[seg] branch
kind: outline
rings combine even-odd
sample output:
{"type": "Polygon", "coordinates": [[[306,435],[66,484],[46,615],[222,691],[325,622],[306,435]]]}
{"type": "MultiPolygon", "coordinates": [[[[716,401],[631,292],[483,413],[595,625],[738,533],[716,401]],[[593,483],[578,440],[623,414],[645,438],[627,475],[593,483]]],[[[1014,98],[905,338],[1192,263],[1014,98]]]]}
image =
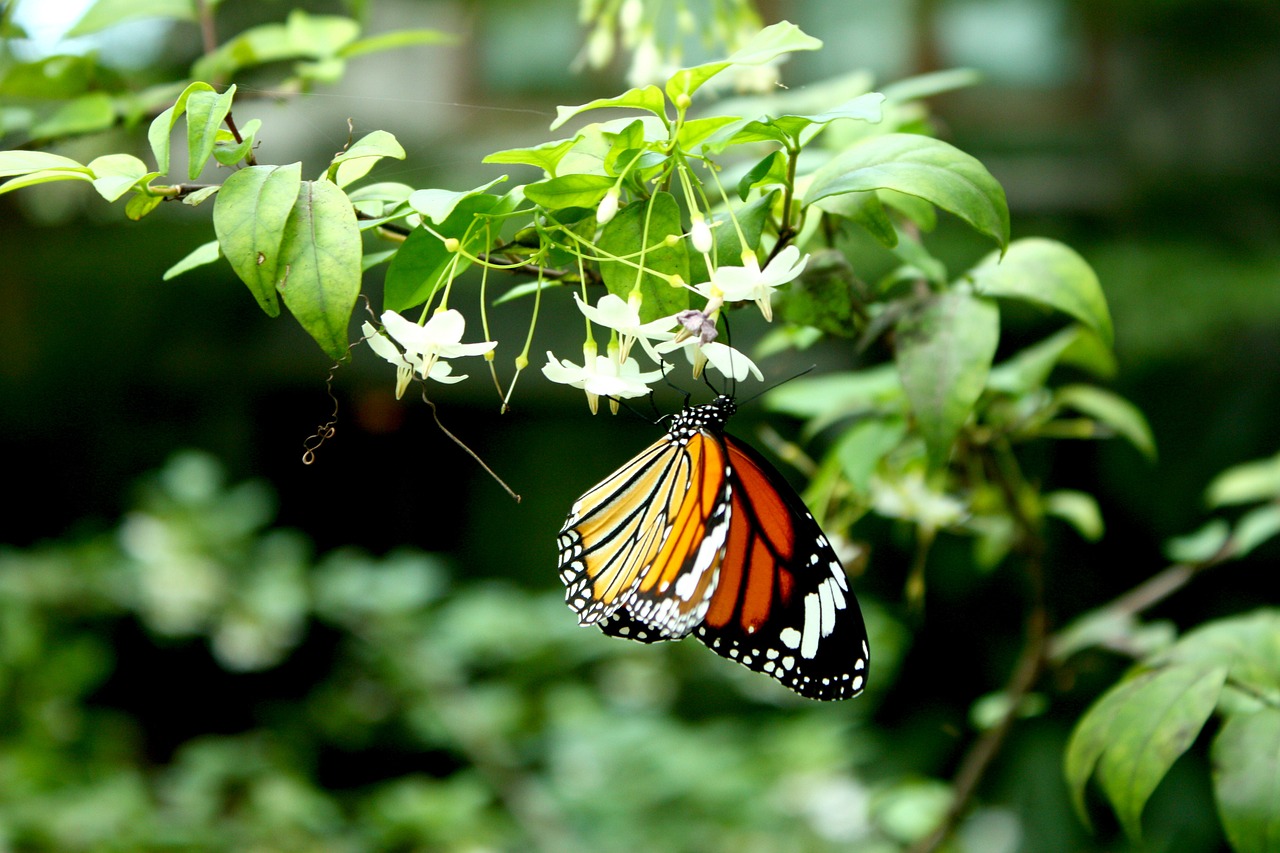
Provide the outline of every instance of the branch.
{"type": "Polygon", "coordinates": [[[1026,640],[1017,664],[1004,690],[1007,707],[1000,721],[981,735],[967,751],[953,779],[951,803],[939,826],[930,834],[911,847],[909,853],[933,853],[952,835],[971,807],[981,781],[1004,745],[1025,700],[1046,667],[1048,643],[1048,615],[1045,603],[1042,560],[1044,545],[1038,526],[1024,511],[1018,488],[1023,481],[1015,459],[1006,447],[992,447],[992,453],[984,458],[991,471],[991,479],[998,487],[1019,531],[1017,547],[1024,554],[1031,601],[1027,619],[1026,640]]]}

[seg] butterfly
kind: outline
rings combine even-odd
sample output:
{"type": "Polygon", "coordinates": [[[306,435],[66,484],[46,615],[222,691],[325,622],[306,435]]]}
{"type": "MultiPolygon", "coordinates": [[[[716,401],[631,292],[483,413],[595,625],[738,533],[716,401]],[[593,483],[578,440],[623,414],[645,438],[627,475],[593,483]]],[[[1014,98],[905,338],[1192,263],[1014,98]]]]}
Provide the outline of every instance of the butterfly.
{"type": "Polygon", "coordinates": [[[737,410],[732,398],[722,394],[710,403],[688,407],[672,418],[667,433],[574,502],[558,537],[560,576],[566,587],[566,601],[583,625],[597,625],[605,634],[646,643],[694,636],[718,654],[773,677],[801,696],[823,700],[848,699],[864,689],[870,656],[863,617],[838,557],[809,510],[781,474],[754,449],[725,432],[726,421],[737,410]]]}

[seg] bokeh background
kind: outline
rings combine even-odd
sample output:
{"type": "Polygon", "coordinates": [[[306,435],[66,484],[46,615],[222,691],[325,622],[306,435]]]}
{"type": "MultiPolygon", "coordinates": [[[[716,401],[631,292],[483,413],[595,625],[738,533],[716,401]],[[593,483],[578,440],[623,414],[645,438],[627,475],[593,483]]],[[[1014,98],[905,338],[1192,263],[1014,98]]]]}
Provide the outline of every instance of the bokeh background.
{"type": "MultiPolygon", "coordinates": [[[[487,849],[890,850],[938,805],[967,736],[970,703],[1003,684],[1021,633],[1016,578],[948,570],[968,545],[941,545],[924,618],[902,607],[908,545],[889,528],[859,531],[874,547],[860,591],[887,663],[882,686],[841,707],[805,705],[698,648],[633,648],[575,628],[556,579],[554,536],[572,499],[656,434],[640,417],[590,417],[582,398],[527,374],[505,416],[483,371],[435,393],[443,420],[525,498],[518,506],[439,432],[421,403],[394,401],[386,363],[365,353],[333,375],[337,431],[307,467],[302,443],[332,417],[328,361],[293,322],[267,319],[223,263],[163,282],[166,268],[212,236],[208,209],[170,205],[134,224],[80,183],[32,188],[0,197],[0,437],[8,498],[0,524],[0,849],[487,849]]],[[[942,136],[982,160],[1007,189],[1016,237],[1048,235],[1074,246],[1098,271],[1114,315],[1120,371],[1114,387],[1146,411],[1160,448],[1154,465],[1121,443],[1060,446],[1043,466],[1055,486],[1090,490],[1102,501],[1108,533],[1091,547],[1065,537],[1053,562],[1060,619],[1121,592],[1164,566],[1160,543],[1201,523],[1203,486],[1223,467],[1277,452],[1280,405],[1280,7],[1269,0],[813,0],[760,4],[765,21],[789,19],[828,45],[783,69],[789,87],[864,68],[880,83],[956,65],[980,70],[981,85],[933,100],[942,136]]],[[[422,187],[469,188],[503,174],[483,154],[546,140],[555,109],[625,89],[623,63],[605,75],[570,71],[584,37],[571,2],[372,0],[367,32],[422,25],[460,34],[456,45],[406,49],[354,62],[343,83],[283,102],[245,82],[236,119],[263,118],[261,158],[317,171],[356,129],[392,131],[410,154],[374,174],[422,187]]],[[[1093,837],[1070,815],[1059,764],[1070,723],[1124,664],[1101,657],[1051,688],[1051,709],[1022,725],[986,784],[962,842],[975,851],[1124,849],[1104,809],[1093,837]]],[[[1219,846],[1202,749],[1182,760],[1149,807],[1147,849],[1216,850],[1219,846]]],[[[81,46],[129,74],[187,65],[200,48],[194,29],[141,22],[81,46]]],[[[1275,565],[1275,546],[1163,607],[1158,615],[1187,623],[1256,606],[1259,587],[1241,579],[1275,565]]],[[[292,4],[226,1],[220,27],[284,18],[292,4]]],[[[552,310],[532,350],[574,352],[578,331],[552,310]]],[[[986,249],[946,222],[932,239],[944,256],[971,259],[986,249]]],[[[142,141],[123,134],[70,141],[64,152],[84,159],[142,141]]],[[[496,338],[522,339],[527,308],[516,303],[492,310],[496,338]]],[[[737,430],[751,436],[762,414],[751,410],[737,430]]]]}

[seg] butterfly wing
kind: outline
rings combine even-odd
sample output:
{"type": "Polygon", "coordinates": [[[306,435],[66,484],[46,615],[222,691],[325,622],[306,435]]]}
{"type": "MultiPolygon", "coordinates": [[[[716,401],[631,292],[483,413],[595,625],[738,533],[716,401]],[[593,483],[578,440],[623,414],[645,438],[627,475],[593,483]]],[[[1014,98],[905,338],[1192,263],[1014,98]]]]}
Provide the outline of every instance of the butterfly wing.
{"type": "Polygon", "coordinates": [[[666,435],[586,493],[573,506],[559,534],[559,564],[568,604],[578,613],[580,624],[599,624],[606,633],[622,636],[642,630],[656,634],[655,639],[673,639],[687,635],[702,621],[714,591],[729,526],[730,496],[726,450],[722,443],[705,430],[686,435],[666,435]]]}
{"type": "Polygon", "coordinates": [[[771,465],[748,446],[725,434],[723,440],[730,465],[730,522],[724,556],[719,565],[719,579],[704,619],[695,634],[716,653],[773,677],[804,697],[827,700],[850,698],[865,686],[869,659],[865,627],[856,598],[849,589],[846,574],[828,540],[798,495],[771,465]]]}

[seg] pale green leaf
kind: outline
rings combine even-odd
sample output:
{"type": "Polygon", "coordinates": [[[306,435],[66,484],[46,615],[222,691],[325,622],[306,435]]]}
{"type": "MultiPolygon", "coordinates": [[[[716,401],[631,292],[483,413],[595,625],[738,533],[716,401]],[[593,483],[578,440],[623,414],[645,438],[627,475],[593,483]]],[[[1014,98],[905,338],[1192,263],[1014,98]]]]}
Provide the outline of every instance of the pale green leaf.
{"type": "Polygon", "coordinates": [[[1029,301],[1064,312],[1093,330],[1109,345],[1113,342],[1112,322],[1101,286],[1096,275],[1088,263],[1071,248],[1057,241],[1041,238],[1026,238],[1011,243],[1001,259],[1000,253],[991,253],[968,273],[977,291],[985,295],[1029,301]]]}
{"type": "Polygon", "coordinates": [[[1214,740],[1211,750],[1214,792],[1218,813],[1232,849],[1240,853],[1277,853],[1280,849],[1280,760],[1280,710],[1266,706],[1253,713],[1234,714],[1228,717],[1214,740]]]}
{"type": "Polygon", "coordinates": [[[213,153],[222,123],[230,112],[236,89],[233,84],[222,94],[201,90],[191,92],[186,104],[188,139],[188,177],[191,181],[198,178],[213,153]]]}
{"type": "Polygon", "coordinates": [[[993,302],[962,292],[949,292],[932,298],[912,310],[898,322],[896,361],[901,381],[933,465],[944,463],[961,428],[968,419],[984,388],[999,338],[999,311],[993,302]]]}
{"type": "Polygon", "coordinates": [[[47,139],[98,131],[111,127],[116,122],[117,112],[113,98],[105,92],[91,92],[68,101],[60,106],[50,115],[38,122],[31,130],[31,135],[36,138],[47,139]]]}
{"type": "Polygon", "coordinates": [[[0,150],[0,178],[43,171],[76,171],[85,174],[87,180],[91,178],[90,169],[72,158],[39,150],[0,150]]]}
{"type": "Polygon", "coordinates": [[[413,192],[408,198],[408,205],[429,220],[438,224],[444,223],[462,201],[469,197],[483,194],[496,184],[506,180],[506,176],[502,176],[468,191],[455,192],[432,188],[413,192]]]}
{"type": "Polygon", "coordinates": [[[597,99],[581,105],[573,106],[557,106],[557,119],[550,125],[550,130],[555,130],[571,118],[583,112],[605,108],[623,108],[636,109],[651,113],[666,122],[666,101],[661,90],[655,86],[651,85],[632,89],[617,97],[597,99]]]}
{"type": "Polygon", "coordinates": [[[109,202],[115,201],[136,185],[158,176],[158,173],[148,173],[145,164],[135,156],[121,153],[101,156],[88,163],[88,167],[94,174],[93,186],[109,202]]]}
{"type": "Polygon", "coordinates": [[[1280,532],[1280,503],[1267,503],[1246,513],[1237,521],[1234,532],[1235,542],[1235,556],[1244,557],[1255,548],[1274,537],[1280,532]]]}
{"type": "Polygon", "coordinates": [[[887,189],[919,197],[963,219],[981,233],[993,238],[1002,249],[1009,241],[1009,216],[1004,190],[977,159],[942,141],[912,134],[895,133],[871,137],[855,144],[835,157],[816,172],[805,194],[806,205],[843,193],[887,189]]]}
{"type": "Polygon", "coordinates": [[[1144,415],[1136,406],[1112,392],[1095,386],[1083,385],[1069,385],[1056,391],[1056,399],[1060,405],[1078,410],[1112,429],[1127,440],[1148,457],[1154,459],[1156,455],[1155,442],[1144,415]]]}
{"type": "Polygon", "coordinates": [[[162,196],[145,193],[136,193],[126,202],[125,213],[130,220],[138,221],[156,209],[164,200],[162,196]]]}
{"type": "Polygon", "coordinates": [[[582,207],[589,208],[597,206],[608,191],[616,185],[616,179],[602,175],[580,174],[571,174],[524,186],[524,192],[526,199],[549,209],[563,209],[573,207],[582,207]]]}
{"type": "Polygon", "coordinates": [[[1193,533],[1171,539],[1165,544],[1164,552],[1171,560],[1187,563],[1197,563],[1206,561],[1218,555],[1230,536],[1230,528],[1226,521],[1221,519],[1213,519],[1193,533]]]}
{"type": "Polygon", "coordinates": [[[96,0],[73,27],[66,33],[66,37],[71,38],[92,34],[124,22],[144,18],[165,18],[196,23],[198,17],[196,0],[96,0]]]}
{"type": "Polygon", "coordinates": [[[281,235],[278,289],[291,313],[328,355],[341,362],[349,358],[347,331],[351,314],[360,291],[362,244],[354,210],[343,191],[328,181],[303,181],[281,235]]]}
{"type": "Polygon", "coordinates": [[[173,127],[186,110],[187,103],[192,94],[199,92],[214,92],[213,87],[206,83],[197,81],[186,87],[172,106],[160,113],[151,123],[148,130],[148,139],[157,163],[157,169],[162,176],[168,174],[170,161],[171,145],[170,139],[173,127]]]}
{"type": "Polygon", "coordinates": [[[1222,666],[1228,668],[1230,682],[1272,707],[1280,707],[1280,612],[1273,608],[1262,608],[1251,613],[1215,620],[1186,633],[1160,660],[1202,666],[1222,666]]]}
{"type": "Polygon", "coordinates": [[[831,452],[839,462],[842,473],[857,494],[864,497],[869,494],[871,478],[883,457],[899,445],[905,436],[907,428],[904,419],[896,417],[883,418],[873,417],[860,420],[844,432],[836,442],[831,452]]]}
{"type": "Polygon", "coordinates": [[[1144,805],[1177,758],[1191,745],[1215,708],[1228,672],[1223,666],[1177,665],[1143,672],[1113,687],[1081,718],[1068,744],[1064,768],[1073,798],[1083,817],[1083,788],[1096,766],[1099,781],[1127,834],[1135,840],[1140,836],[1140,819],[1144,805]]]}
{"type": "Polygon", "coordinates": [[[556,140],[529,148],[508,149],[492,153],[484,157],[482,162],[497,164],[520,164],[534,166],[541,169],[551,177],[555,177],[557,167],[563,157],[577,142],[582,136],[576,136],[572,138],[556,140]]]}
{"type": "Polygon", "coordinates": [[[1104,531],[1104,526],[1101,511],[1095,498],[1086,492],[1071,490],[1058,490],[1044,494],[1044,511],[1071,524],[1084,539],[1093,542],[1101,538],[1104,531]]]}
{"type": "Polygon", "coordinates": [[[93,181],[91,177],[86,171],[56,169],[36,171],[15,177],[0,185],[0,195],[25,187],[50,182],[69,180],[93,181]]]}
{"type": "Polygon", "coordinates": [[[370,53],[421,45],[440,44],[455,44],[458,40],[457,36],[437,30],[427,29],[403,29],[388,32],[354,41],[339,49],[336,55],[348,59],[370,53]]]}
{"type": "Polygon", "coordinates": [[[284,166],[257,166],[244,168],[229,176],[219,193],[214,207],[213,222],[223,254],[269,316],[278,316],[277,284],[284,276],[281,245],[284,229],[297,200],[301,184],[301,163],[284,166]]]}
{"type": "Polygon", "coordinates": [[[333,158],[328,174],[339,187],[344,187],[366,175],[380,159],[387,158],[404,160],[406,153],[393,134],[382,130],[376,130],[364,136],[333,158]]]}
{"type": "Polygon", "coordinates": [[[1211,483],[1207,490],[1207,501],[1210,506],[1217,507],[1275,499],[1280,496],[1280,453],[1270,458],[1252,461],[1231,467],[1218,475],[1211,483]]]}
{"type": "Polygon", "coordinates": [[[669,78],[665,88],[667,96],[674,102],[682,95],[691,96],[712,77],[734,65],[751,66],[767,65],[793,52],[819,49],[823,46],[821,41],[806,34],[790,22],[782,21],[765,28],[750,39],[748,43],[725,59],[678,71],[669,78]]]}
{"type": "Polygon", "coordinates": [[[218,240],[213,240],[198,247],[168,269],[163,275],[163,280],[167,281],[192,269],[215,262],[221,257],[221,253],[218,240]]]}

